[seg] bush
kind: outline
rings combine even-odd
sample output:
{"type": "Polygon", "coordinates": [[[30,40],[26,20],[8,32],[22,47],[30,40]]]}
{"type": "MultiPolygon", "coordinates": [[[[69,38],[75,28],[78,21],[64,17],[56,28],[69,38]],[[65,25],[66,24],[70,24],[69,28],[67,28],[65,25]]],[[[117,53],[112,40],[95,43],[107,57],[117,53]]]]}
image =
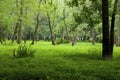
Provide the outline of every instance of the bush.
{"type": "Polygon", "coordinates": [[[57,38],[56,40],[56,44],[61,44],[70,43],[70,40],[66,39],[61,40],[63,39],[59,38],[57,38]]]}
{"type": "Polygon", "coordinates": [[[25,44],[21,44],[19,45],[17,51],[15,48],[13,51],[13,56],[17,58],[32,57],[34,57],[34,55],[35,51],[31,48],[31,44],[30,46],[28,46],[25,44]]]}

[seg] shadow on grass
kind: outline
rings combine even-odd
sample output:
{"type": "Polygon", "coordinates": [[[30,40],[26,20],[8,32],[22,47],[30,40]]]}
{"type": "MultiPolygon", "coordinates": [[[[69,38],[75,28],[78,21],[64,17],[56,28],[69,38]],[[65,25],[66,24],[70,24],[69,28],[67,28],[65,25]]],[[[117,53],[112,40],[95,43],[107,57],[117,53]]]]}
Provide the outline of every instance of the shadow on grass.
{"type": "Polygon", "coordinates": [[[64,58],[71,59],[76,61],[81,60],[102,60],[101,53],[100,51],[89,51],[88,49],[88,53],[83,53],[79,52],[78,54],[78,52],[73,54],[74,53],[70,54],[67,54],[63,55],[64,58]]]}
{"type": "Polygon", "coordinates": [[[118,74],[115,70],[114,72],[114,68],[111,74],[111,72],[112,68],[111,70],[107,69],[109,70],[100,69],[98,70],[87,70],[81,71],[83,75],[91,76],[99,78],[101,80],[120,80],[120,75],[118,75],[118,74]],[[99,74],[98,75],[98,73],[99,73],[99,74]]]}

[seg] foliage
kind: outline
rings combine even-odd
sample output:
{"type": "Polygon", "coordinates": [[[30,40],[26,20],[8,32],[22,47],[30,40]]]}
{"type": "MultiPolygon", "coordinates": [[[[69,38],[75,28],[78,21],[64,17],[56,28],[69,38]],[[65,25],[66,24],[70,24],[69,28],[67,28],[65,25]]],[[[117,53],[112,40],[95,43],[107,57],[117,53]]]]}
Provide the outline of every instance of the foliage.
{"type": "Polygon", "coordinates": [[[16,58],[21,58],[30,57],[34,57],[35,51],[31,48],[31,44],[30,46],[28,46],[25,44],[21,44],[19,45],[17,51],[15,48],[13,51],[13,56],[16,58]]]}
{"type": "MultiPolygon", "coordinates": [[[[76,34],[75,36],[79,38],[81,38],[80,36],[86,33],[87,31],[87,35],[91,35],[90,34],[90,28],[94,28],[97,30],[95,31],[102,30],[102,29],[101,25],[99,28],[95,28],[96,26],[97,25],[101,23],[101,20],[102,4],[100,0],[23,0],[24,1],[22,6],[20,5],[20,1],[22,0],[2,0],[0,2],[0,35],[3,41],[3,38],[7,38],[11,39],[12,36],[16,26],[18,22],[19,24],[19,19],[22,19],[21,30],[21,37],[23,37],[27,39],[27,40],[31,40],[33,37],[34,32],[37,22],[36,17],[38,13],[40,14],[39,19],[39,27],[37,31],[36,37],[39,39],[46,40],[46,37],[48,41],[49,40],[51,35],[50,34],[48,19],[47,13],[49,15],[50,19],[51,27],[53,34],[54,35],[58,35],[55,37],[60,38],[63,32],[64,36],[69,36],[69,37],[74,34],[76,34]],[[86,30],[81,31],[83,28],[83,26],[82,27],[78,25],[82,25],[82,24],[86,24],[89,26],[84,26],[85,29],[86,27],[86,30]],[[23,9],[23,14],[21,17],[20,12],[20,8],[22,7],[23,9]],[[81,35],[76,35],[79,34],[81,35]]],[[[112,0],[110,0],[109,3],[110,17],[113,10],[113,5],[114,1],[112,0]]],[[[101,31],[99,31],[97,36],[101,36],[101,31]]],[[[117,13],[119,14],[119,8],[118,9],[117,13]]],[[[18,36],[16,32],[16,34],[16,39],[18,36]]],[[[119,5],[117,6],[119,7],[119,5]]],[[[92,36],[88,36],[90,37],[92,36]]],[[[18,33],[18,30],[17,31],[18,33]]]]}

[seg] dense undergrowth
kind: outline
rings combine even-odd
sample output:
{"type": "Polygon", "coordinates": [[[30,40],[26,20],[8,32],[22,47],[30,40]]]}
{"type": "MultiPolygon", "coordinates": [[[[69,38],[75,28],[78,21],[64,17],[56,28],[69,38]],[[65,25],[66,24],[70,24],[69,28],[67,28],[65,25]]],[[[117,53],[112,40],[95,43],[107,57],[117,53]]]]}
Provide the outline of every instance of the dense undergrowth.
{"type": "Polygon", "coordinates": [[[18,58],[14,58],[13,55],[13,49],[18,47],[18,45],[17,44],[9,45],[0,45],[0,80],[120,80],[120,56],[119,52],[120,48],[119,47],[115,47],[114,52],[114,56],[112,61],[105,61],[101,59],[101,44],[95,44],[94,46],[90,43],[84,43],[82,42],[78,43],[73,47],[72,48],[71,44],[64,44],[53,46],[52,46],[50,42],[38,42],[38,43],[32,46],[35,51],[36,52],[34,57],[18,58]]]}

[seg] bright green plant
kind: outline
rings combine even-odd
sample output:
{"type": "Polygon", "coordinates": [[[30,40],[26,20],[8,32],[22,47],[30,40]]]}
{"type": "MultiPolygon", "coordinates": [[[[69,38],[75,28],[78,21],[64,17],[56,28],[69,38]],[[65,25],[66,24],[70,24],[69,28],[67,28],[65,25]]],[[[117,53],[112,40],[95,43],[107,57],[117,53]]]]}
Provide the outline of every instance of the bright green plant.
{"type": "Polygon", "coordinates": [[[17,51],[15,48],[13,51],[13,56],[16,58],[21,58],[30,57],[34,57],[34,55],[35,51],[31,48],[31,44],[30,46],[28,46],[25,44],[21,44],[19,45],[17,51]]]}

